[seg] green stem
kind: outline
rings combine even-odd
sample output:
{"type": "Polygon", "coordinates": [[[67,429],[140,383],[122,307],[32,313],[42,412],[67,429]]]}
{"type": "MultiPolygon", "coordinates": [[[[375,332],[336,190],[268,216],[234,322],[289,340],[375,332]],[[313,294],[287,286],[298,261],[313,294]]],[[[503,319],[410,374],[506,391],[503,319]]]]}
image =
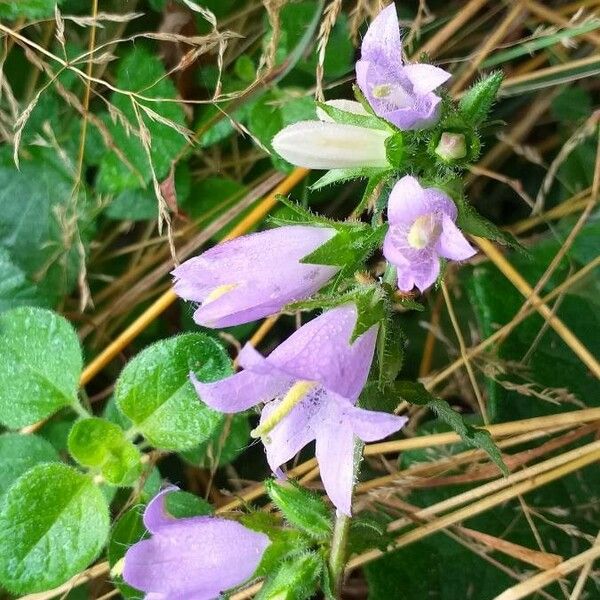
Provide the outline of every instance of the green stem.
{"type": "MultiPolygon", "coordinates": [[[[351,517],[338,513],[336,517],[332,539],[329,560],[329,567],[333,593],[336,598],[341,598],[341,593],[345,566],[348,557],[347,546],[351,522],[351,517]]],[[[353,456],[354,476],[354,480],[356,480],[361,459],[364,445],[358,438],[355,438],[355,443],[353,456]]]]}
{"type": "Polygon", "coordinates": [[[77,415],[83,418],[88,418],[92,416],[90,412],[80,403],[78,399],[76,399],[71,403],[71,407],[77,414],[77,415]]]}

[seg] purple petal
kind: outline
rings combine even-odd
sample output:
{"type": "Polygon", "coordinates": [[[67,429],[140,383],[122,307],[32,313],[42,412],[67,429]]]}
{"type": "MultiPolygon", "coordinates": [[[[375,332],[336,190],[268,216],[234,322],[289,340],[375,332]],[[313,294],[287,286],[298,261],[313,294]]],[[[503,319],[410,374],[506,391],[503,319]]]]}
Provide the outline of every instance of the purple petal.
{"type": "Polygon", "coordinates": [[[211,383],[202,383],[191,373],[190,378],[201,400],[210,407],[223,413],[234,413],[243,411],[262,402],[267,402],[278,396],[291,386],[292,379],[275,369],[271,369],[271,374],[263,373],[255,373],[251,370],[244,370],[219,381],[211,383]]]}
{"type": "Polygon", "coordinates": [[[371,23],[364,37],[361,47],[361,59],[376,62],[389,62],[393,64],[402,64],[402,46],[397,15],[394,4],[393,3],[381,11],[371,23]]]}
{"type": "Polygon", "coordinates": [[[414,92],[419,95],[424,95],[434,90],[450,78],[451,74],[441,68],[427,64],[410,64],[404,66],[403,71],[412,83],[414,92]]]}
{"type": "Polygon", "coordinates": [[[408,421],[408,417],[398,416],[382,412],[365,410],[353,406],[349,406],[344,409],[344,418],[348,420],[354,434],[365,442],[371,442],[380,440],[400,430],[408,421]]]}
{"type": "Polygon", "coordinates": [[[406,292],[410,291],[416,286],[422,293],[434,284],[439,275],[440,269],[439,259],[435,255],[431,255],[427,258],[418,263],[405,267],[397,266],[398,286],[399,290],[406,292]]]}
{"type": "Polygon", "coordinates": [[[471,257],[476,253],[476,249],[472,247],[450,217],[444,215],[442,223],[442,232],[436,246],[436,250],[440,256],[453,260],[465,260],[471,257]]]}
{"type": "Polygon", "coordinates": [[[143,519],[144,525],[150,533],[157,533],[163,528],[172,525],[175,521],[173,517],[167,513],[165,503],[166,499],[166,495],[179,489],[177,486],[171,485],[161,490],[148,504],[144,512],[143,519]]]}
{"type": "MultiPolygon", "coordinates": [[[[327,393],[323,388],[314,388],[263,440],[269,465],[273,472],[277,473],[279,467],[294,457],[302,448],[315,439],[318,426],[326,414],[326,404],[329,400],[327,393]]],[[[262,425],[265,421],[280,404],[282,400],[278,399],[266,405],[263,409],[260,421],[262,425]]]]}
{"type": "Polygon", "coordinates": [[[426,188],[425,190],[427,201],[432,212],[442,213],[444,215],[448,216],[453,221],[455,221],[457,217],[457,209],[455,203],[450,197],[440,190],[435,188],[426,188]]]}
{"type": "Polygon", "coordinates": [[[426,213],[430,212],[430,203],[424,189],[416,178],[408,175],[401,178],[394,186],[390,194],[387,210],[388,220],[391,224],[401,224],[412,225],[416,218],[426,213]]]}
{"type": "Polygon", "coordinates": [[[269,363],[291,375],[298,380],[316,381],[326,389],[354,401],[358,397],[366,381],[372,360],[377,333],[377,327],[373,327],[363,334],[350,345],[350,341],[357,319],[357,310],[354,304],[347,304],[342,306],[329,310],[301,327],[271,353],[267,359],[269,363]]]}
{"type": "Polygon", "coordinates": [[[335,235],[334,229],[305,226],[286,226],[241,237],[210,249],[199,256],[187,261],[173,271],[175,292],[183,298],[204,303],[195,313],[194,318],[200,324],[213,327],[223,327],[247,322],[277,312],[288,303],[311,295],[319,289],[337,272],[338,268],[329,266],[306,264],[299,262],[335,235]],[[221,295],[210,298],[211,294],[220,291],[221,295]]]}
{"type": "Polygon", "coordinates": [[[233,521],[212,517],[195,517],[187,519],[174,520],[172,526],[163,528],[150,539],[136,543],[126,553],[123,574],[124,580],[134,587],[152,594],[164,594],[169,598],[213,599],[221,592],[240,584],[252,576],[270,542],[266,535],[252,531],[233,521]]]}
{"type": "Polygon", "coordinates": [[[316,440],[316,457],[319,464],[321,478],[326,492],[333,504],[340,513],[350,516],[351,512],[352,489],[354,482],[354,467],[353,462],[355,437],[349,424],[340,419],[334,423],[329,421],[320,428],[316,440]]]}

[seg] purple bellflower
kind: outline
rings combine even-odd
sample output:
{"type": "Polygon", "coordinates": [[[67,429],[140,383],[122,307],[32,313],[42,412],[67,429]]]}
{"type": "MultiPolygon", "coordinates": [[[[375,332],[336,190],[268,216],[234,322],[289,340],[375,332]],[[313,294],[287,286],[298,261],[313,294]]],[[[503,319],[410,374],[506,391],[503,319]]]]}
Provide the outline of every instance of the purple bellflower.
{"type": "Polygon", "coordinates": [[[402,47],[398,20],[393,2],[374,19],[364,37],[361,48],[361,58],[356,65],[357,83],[376,114],[404,130],[425,128],[435,123],[438,117],[441,98],[432,92],[452,75],[442,69],[429,64],[402,64],[402,47]]]}
{"type": "Polygon", "coordinates": [[[389,229],[385,237],[383,251],[385,258],[397,268],[398,286],[399,290],[409,292],[415,286],[422,292],[435,283],[440,271],[439,256],[452,260],[466,260],[477,252],[468,242],[456,225],[457,209],[451,198],[437,188],[423,188],[413,176],[405,176],[396,183],[390,195],[388,206],[389,229]]]}
{"type": "Polygon", "coordinates": [[[254,437],[262,437],[270,467],[275,473],[281,475],[279,467],[292,458],[311,441],[316,440],[316,454],[325,490],[339,512],[350,515],[354,470],[353,461],[355,437],[367,442],[381,439],[400,429],[408,419],[391,414],[360,409],[355,404],[365,384],[372,360],[377,334],[377,326],[372,327],[351,343],[351,336],[357,321],[357,310],[355,304],[346,304],[326,312],[304,325],[265,358],[249,345],[245,346],[239,356],[239,361],[244,370],[219,382],[204,384],[192,378],[199,396],[209,407],[229,413],[242,411],[264,402],[259,426],[252,432],[254,437]]]}
{"type": "Polygon", "coordinates": [[[253,531],[234,521],[210,516],[203,516],[175,519],[166,512],[165,502],[167,494],[179,488],[171,485],[154,497],[146,508],[143,518],[144,525],[152,535],[151,539],[142,540],[129,548],[124,558],[123,579],[130,585],[147,593],[144,600],[212,600],[219,597],[221,592],[239,585],[251,577],[257,568],[270,541],[265,534],[253,531]]]}
{"type": "Polygon", "coordinates": [[[336,231],[330,228],[298,225],[281,227],[244,236],[216,246],[198,256],[184,262],[173,271],[175,292],[184,299],[202,303],[193,316],[197,324],[213,328],[226,327],[253,321],[280,311],[286,304],[309,297],[321,288],[338,271],[338,267],[302,263],[302,259],[310,254],[334,236],[336,231]]]}

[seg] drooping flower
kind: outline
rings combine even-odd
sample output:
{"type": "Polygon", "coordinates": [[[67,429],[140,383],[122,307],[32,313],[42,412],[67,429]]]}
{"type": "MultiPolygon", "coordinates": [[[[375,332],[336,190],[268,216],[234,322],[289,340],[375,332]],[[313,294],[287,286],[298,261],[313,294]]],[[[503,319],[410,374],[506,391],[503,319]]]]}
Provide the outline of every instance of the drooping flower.
{"type": "Polygon", "coordinates": [[[422,293],[435,282],[440,272],[440,256],[452,260],[464,260],[474,255],[476,251],[469,243],[455,224],[457,213],[456,206],[452,199],[440,190],[435,188],[423,188],[413,176],[405,176],[396,183],[390,195],[388,206],[389,229],[385,237],[383,251],[385,258],[397,268],[398,288],[402,291],[411,291],[415,285],[422,293]]]}
{"type": "Polygon", "coordinates": [[[193,315],[196,323],[209,327],[226,327],[252,321],[276,313],[288,303],[306,298],[315,293],[338,271],[338,267],[303,263],[302,259],[310,254],[334,236],[336,232],[331,228],[299,225],[281,227],[244,236],[216,246],[182,264],[173,271],[175,292],[184,299],[202,303],[193,315]]]}
{"type": "MultiPolygon", "coordinates": [[[[302,121],[286,127],[276,134],[272,142],[273,147],[280,156],[292,164],[312,169],[326,169],[372,167],[389,167],[385,143],[393,132],[334,122],[322,109],[318,108],[317,115],[320,120],[302,121]]],[[[326,103],[341,110],[365,116],[368,114],[360,103],[347,100],[334,100],[326,103]]]]}
{"type": "Polygon", "coordinates": [[[136,543],[128,549],[124,559],[123,578],[126,583],[146,593],[145,600],[211,600],[219,597],[220,593],[244,582],[252,576],[259,564],[263,554],[271,542],[265,534],[253,531],[234,521],[210,516],[200,516],[176,519],[167,513],[165,505],[166,495],[178,488],[170,486],[153,498],[146,508],[143,519],[145,527],[151,534],[151,538],[136,543]]]}
{"type": "Polygon", "coordinates": [[[396,10],[393,2],[374,19],[364,37],[361,48],[361,58],[356,64],[357,83],[377,115],[387,120],[403,130],[427,128],[437,120],[441,98],[432,92],[450,77],[449,73],[442,69],[429,64],[403,64],[402,55],[402,46],[396,10]]]}
{"type": "Polygon", "coordinates": [[[364,410],[354,406],[366,381],[372,360],[377,334],[377,326],[373,326],[351,343],[351,336],[357,321],[357,310],[355,304],[346,304],[324,313],[300,328],[264,359],[250,344],[245,346],[239,356],[239,361],[244,370],[219,382],[204,384],[192,378],[200,398],[212,408],[229,413],[242,411],[261,403],[266,403],[262,411],[260,425],[252,434],[262,437],[269,465],[275,473],[311,441],[316,440],[316,454],[325,490],[340,513],[350,514],[352,489],[354,476],[353,455],[356,436],[366,442],[378,440],[399,430],[406,422],[405,418],[386,413],[364,410]]]}

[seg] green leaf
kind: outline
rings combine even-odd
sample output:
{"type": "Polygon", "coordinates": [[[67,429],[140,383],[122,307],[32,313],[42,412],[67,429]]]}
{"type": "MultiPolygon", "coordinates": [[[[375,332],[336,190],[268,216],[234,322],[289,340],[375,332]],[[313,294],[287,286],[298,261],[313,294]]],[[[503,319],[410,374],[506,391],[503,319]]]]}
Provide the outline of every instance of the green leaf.
{"type": "Polygon", "coordinates": [[[460,414],[453,410],[447,402],[430,394],[420,382],[402,381],[395,384],[393,388],[395,393],[410,403],[428,407],[436,414],[439,419],[451,427],[467,445],[484,450],[505,475],[511,474],[504,461],[501,453],[487,430],[476,428],[466,423],[460,414]]]}
{"type": "Polygon", "coordinates": [[[20,478],[7,493],[0,517],[0,583],[12,593],[21,594],[42,591],[58,586],[87,567],[89,563],[97,557],[108,536],[109,524],[108,506],[102,492],[92,482],[90,478],[63,464],[50,463],[36,466],[20,478]]]}
{"type": "Polygon", "coordinates": [[[120,411],[128,417],[136,428],[156,447],[172,450],[186,450],[211,437],[219,426],[223,415],[212,410],[200,401],[190,380],[190,371],[203,381],[219,379],[231,373],[231,361],[221,345],[213,338],[200,333],[190,333],[157,342],[140,353],[123,369],[115,387],[115,400],[120,411]]]}
{"type": "Polygon", "coordinates": [[[459,110],[466,122],[472,125],[477,125],[484,121],[494,102],[504,76],[501,71],[496,71],[476,83],[464,94],[459,103],[459,110]]]}
{"type": "Polygon", "coordinates": [[[60,5],[63,0],[3,0],[0,4],[0,18],[12,20],[22,17],[29,19],[42,19],[48,17],[53,17],[55,5],[60,5]]]}
{"type": "Polygon", "coordinates": [[[458,208],[457,225],[463,232],[488,239],[521,251],[527,255],[527,250],[510,234],[501,230],[490,221],[481,215],[462,197],[459,197],[454,199],[458,208]]]}
{"type": "MultiPolygon", "coordinates": [[[[116,111],[120,111],[118,120],[114,121],[110,120],[107,125],[116,145],[129,162],[128,166],[115,151],[106,152],[101,163],[96,184],[98,192],[116,194],[125,190],[145,187],[151,180],[151,169],[146,152],[136,132],[140,128],[131,99],[128,95],[115,92],[111,98],[111,102],[116,111]]],[[[185,126],[185,114],[180,104],[169,100],[176,100],[177,94],[174,84],[166,74],[161,61],[155,53],[138,43],[119,63],[116,83],[119,88],[138,93],[146,97],[165,99],[165,102],[153,102],[136,98],[136,102],[157,113],[160,119],[167,120],[178,126],[185,126]]],[[[172,162],[186,144],[185,137],[173,127],[149,116],[142,108],[137,108],[140,116],[148,131],[151,141],[151,153],[152,166],[160,182],[168,175],[172,162]]]]}
{"type": "Polygon", "coordinates": [[[384,387],[390,383],[394,382],[402,367],[404,359],[404,350],[408,340],[402,329],[398,315],[391,315],[386,319],[382,319],[377,341],[377,352],[379,383],[380,387],[384,387]]]}
{"type": "Polygon", "coordinates": [[[117,565],[116,571],[120,572],[122,569],[122,561],[129,547],[138,542],[150,536],[143,523],[143,518],[144,506],[138,505],[125,512],[115,523],[111,532],[107,550],[107,556],[111,570],[111,578],[113,582],[117,587],[126,600],[139,600],[140,596],[139,590],[133,588],[126,584],[120,574],[117,575],[113,570],[117,565]]]}
{"type": "Polygon", "coordinates": [[[205,500],[191,493],[183,491],[174,491],[167,494],[165,499],[166,509],[167,513],[176,519],[210,515],[214,513],[213,507],[205,500]]]}
{"type": "Polygon", "coordinates": [[[323,564],[321,559],[316,553],[308,552],[284,562],[276,573],[267,579],[258,594],[255,596],[256,600],[302,600],[310,598],[315,592],[323,564]]]}
{"type": "Polygon", "coordinates": [[[388,121],[371,114],[366,115],[349,112],[323,102],[316,102],[315,104],[332,119],[338,123],[356,126],[370,129],[374,129],[386,131],[395,131],[388,121]]]}
{"type": "Polygon", "coordinates": [[[357,179],[361,179],[365,178],[369,180],[368,185],[372,185],[371,182],[374,181],[378,183],[393,172],[387,168],[360,167],[358,168],[349,168],[333,169],[328,171],[313,184],[310,187],[311,190],[315,191],[336,183],[343,183],[357,179]]]}
{"type": "Polygon", "coordinates": [[[77,402],[78,381],[82,367],[82,357],[77,335],[66,319],[46,309],[27,307],[20,307],[0,314],[0,422],[6,426],[14,429],[29,425],[49,416],[63,407],[77,402]]]}
{"type": "Polygon", "coordinates": [[[194,465],[205,468],[214,468],[215,462],[220,467],[231,463],[248,447],[250,439],[250,427],[248,416],[242,413],[229,415],[230,419],[229,425],[225,418],[216,429],[212,437],[196,447],[181,453],[184,459],[194,465]]]}
{"type": "Polygon", "coordinates": [[[59,457],[53,446],[43,438],[33,435],[22,435],[15,433],[5,433],[0,436],[0,498],[8,489],[12,483],[31,468],[40,463],[59,461],[59,457]]]}
{"type": "Polygon", "coordinates": [[[103,477],[110,483],[114,485],[132,485],[138,478],[142,469],[140,452],[126,437],[122,429],[117,425],[99,417],[93,417],[77,421],[71,430],[68,439],[68,448],[70,453],[77,462],[86,467],[99,470],[103,477]]]}
{"type": "Polygon", "coordinates": [[[32,305],[51,306],[52,301],[41,293],[33,282],[29,281],[24,271],[17,265],[13,262],[8,250],[0,246],[0,312],[22,305],[32,305]]]}
{"type": "Polygon", "coordinates": [[[282,485],[272,479],[265,482],[267,492],[275,504],[281,511],[286,520],[292,525],[297,527],[316,540],[325,540],[331,535],[332,527],[332,518],[331,511],[319,495],[302,487],[296,482],[291,480],[282,485]]]}

